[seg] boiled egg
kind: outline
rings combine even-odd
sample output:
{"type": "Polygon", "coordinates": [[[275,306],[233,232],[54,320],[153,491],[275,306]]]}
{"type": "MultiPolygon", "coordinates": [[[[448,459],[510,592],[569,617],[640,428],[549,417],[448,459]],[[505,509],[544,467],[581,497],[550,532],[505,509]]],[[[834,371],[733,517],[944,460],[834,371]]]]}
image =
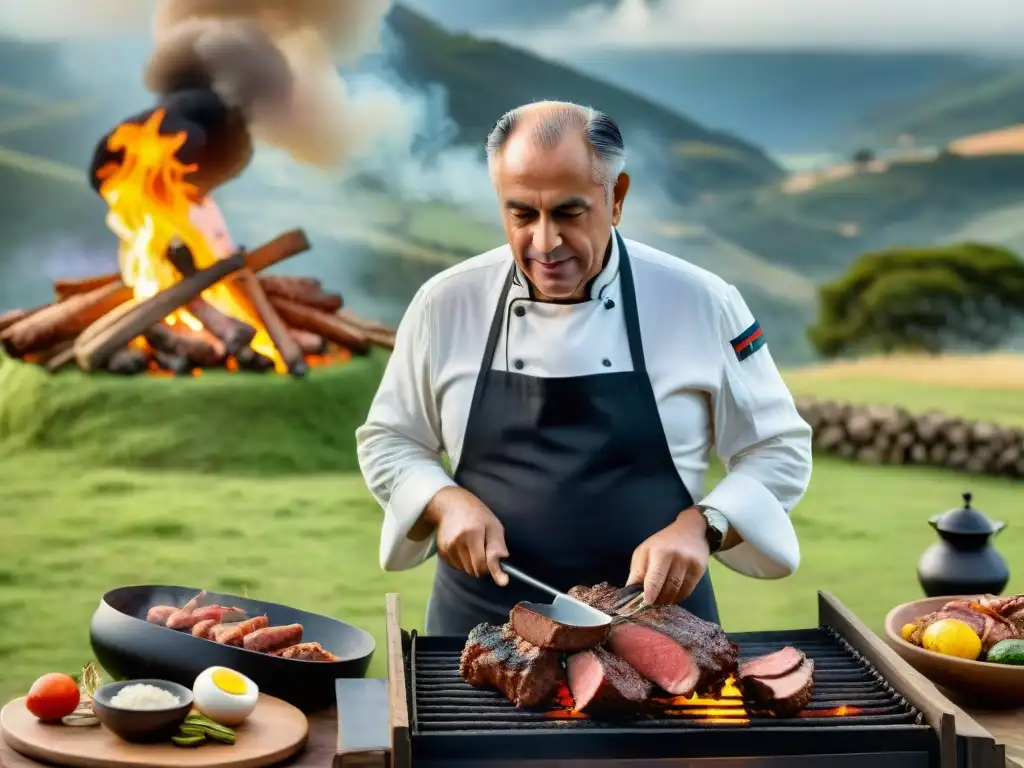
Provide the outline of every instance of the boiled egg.
{"type": "Polygon", "coordinates": [[[207,717],[220,724],[231,727],[240,724],[253,712],[258,702],[259,691],[257,686],[253,681],[236,671],[225,667],[215,666],[205,670],[197,676],[193,686],[194,707],[207,717]]]}

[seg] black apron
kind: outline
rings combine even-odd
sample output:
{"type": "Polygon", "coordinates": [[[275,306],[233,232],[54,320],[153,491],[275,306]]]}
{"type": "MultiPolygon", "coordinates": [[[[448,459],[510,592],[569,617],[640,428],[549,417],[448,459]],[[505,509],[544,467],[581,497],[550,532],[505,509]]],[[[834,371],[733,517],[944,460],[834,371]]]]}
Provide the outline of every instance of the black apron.
{"type": "MultiPolygon", "coordinates": [[[[492,360],[504,321],[507,297],[516,271],[513,263],[495,309],[467,422],[463,448],[454,480],[488,506],[503,524],[510,562],[534,577],[564,591],[575,585],[590,585],[605,581],[621,586],[627,578],[634,549],[694,503],[673,462],[644,358],[633,279],[625,244],[616,231],[624,319],[633,363],[633,371],[560,378],[540,378],[492,368],[492,360]]],[[[513,580],[505,588],[498,587],[488,575],[477,579],[438,560],[426,620],[427,634],[464,636],[479,622],[505,623],[512,606],[519,601],[550,601],[548,596],[513,580]]],[[[708,573],[681,605],[705,620],[718,622],[717,605],[708,573]]],[[[604,302],[602,311],[614,310],[614,302],[604,302]]]]}

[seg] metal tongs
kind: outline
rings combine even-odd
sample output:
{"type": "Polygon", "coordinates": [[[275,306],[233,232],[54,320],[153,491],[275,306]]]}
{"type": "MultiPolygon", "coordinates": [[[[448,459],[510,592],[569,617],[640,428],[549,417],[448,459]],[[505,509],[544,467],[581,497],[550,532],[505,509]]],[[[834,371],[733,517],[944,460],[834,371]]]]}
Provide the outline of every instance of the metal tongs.
{"type": "Polygon", "coordinates": [[[505,573],[519,581],[553,596],[555,600],[551,604],[523,602],[523,605],[532,611],[564,625],[582,627],[597,627],[620,623],[651,606],[643,601],[643,585],[635,585],[618,590],[608,612],[602,611],[537,580],[505,562],[499,565],[505,573]]]}

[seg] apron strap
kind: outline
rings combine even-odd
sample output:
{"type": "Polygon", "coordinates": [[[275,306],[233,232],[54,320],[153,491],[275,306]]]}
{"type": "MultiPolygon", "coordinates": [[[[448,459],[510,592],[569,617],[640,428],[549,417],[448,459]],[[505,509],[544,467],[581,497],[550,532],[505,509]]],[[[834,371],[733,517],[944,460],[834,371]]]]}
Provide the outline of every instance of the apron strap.
{"type": "Polygon", "coordinates": [[[503,326],[507,299],[515,274],[516,263],[513,261],[496,304],[485,346],[479,371],[477,376],[469,413],[471,415],[478,412],[478,407],[483,395],[488,375],[493,363],[493,358],[501,330],[503,326]]]}
{"type": "Polygon", "coordinates": [[[633,276],[627,249],[618,229],[614,230],[619,250],[619,269],[624,318],[634,371],[638,373],[646,372],[646,364],[642,341],[633,276]]]}

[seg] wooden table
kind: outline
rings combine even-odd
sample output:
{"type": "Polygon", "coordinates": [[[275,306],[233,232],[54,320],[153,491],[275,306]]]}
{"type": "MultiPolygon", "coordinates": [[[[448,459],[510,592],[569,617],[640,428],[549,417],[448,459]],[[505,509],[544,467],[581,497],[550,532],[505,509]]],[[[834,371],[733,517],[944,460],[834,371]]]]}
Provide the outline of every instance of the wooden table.
{"type": "MultiPolygon", "coordinates": [[[[305,749],[292,760],[284,764],[293,768],[331,768],[336,754],[338,737],[337,730],[337,719],[333,709],[309,716],[309,736],[305,749]]],[[[24,757],[7,746],[0,737],[0,768],[49,768],[42,763],[24,757]]]]}
{"type": "Polygon", "coordinates": [[[1004,744],[1006,748],[1007,768],[1024,768],[1024,708],[1002,712],[996,711],[966,710],[974,719],[993,735],[998,743],[1004,744]]]}
{"type": "MultiPolygon", "coordinates": [[[[334,709],[309,716],[309,739],[305,750],[292,761],[287,764],[293,768],[332,768],[338,740],[337,721],[334,709]]],[[[1006,745],[1007,759],[1007,768],[1024,768],[1024,709],[1001,712],[989,712],[967,709],[968,714],[976,720],[1000,742],[1006,745]]],[[[0,738],[0,768],[47,768],[42,764],[19,755],[4,744],[0,738]]]]}

